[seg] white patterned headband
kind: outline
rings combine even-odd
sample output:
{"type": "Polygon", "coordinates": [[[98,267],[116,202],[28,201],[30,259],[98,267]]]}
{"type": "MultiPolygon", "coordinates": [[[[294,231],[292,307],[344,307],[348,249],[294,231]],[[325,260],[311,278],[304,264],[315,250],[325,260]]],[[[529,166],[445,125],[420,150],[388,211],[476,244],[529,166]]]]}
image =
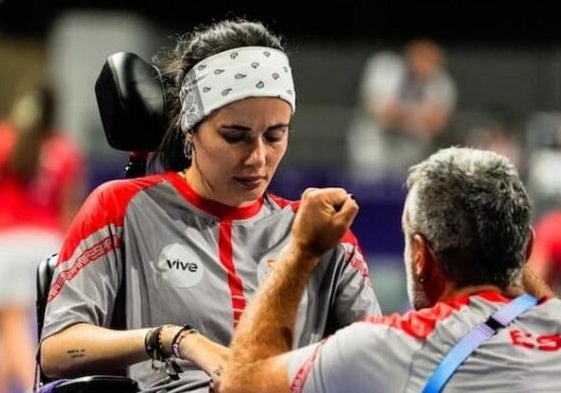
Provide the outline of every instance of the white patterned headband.
{"type": "Polygon", "coordinates": [[[238,100],[251,97],[276,97],[286,100],[291,106],[293,114],[295,110],[295,97],[294,86],[289,62],[285,53],[279,50],[267,47],[241,47],[225,51],[209,57],[196,64],[186,75],[182,83],[180,94],[181,108],[180,125],[183,132],[187,132],[213,111],[225,105],[238,100]]]}

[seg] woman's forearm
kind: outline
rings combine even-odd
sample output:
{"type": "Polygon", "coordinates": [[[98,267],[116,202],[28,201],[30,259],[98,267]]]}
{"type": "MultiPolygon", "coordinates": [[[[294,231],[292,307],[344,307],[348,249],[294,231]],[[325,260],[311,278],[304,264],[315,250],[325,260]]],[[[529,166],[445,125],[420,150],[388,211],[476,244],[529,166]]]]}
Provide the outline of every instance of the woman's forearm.
{"type": "Polygon", "coordinates": [[[124,331],[112,330],[83,323],[79,323],[43,340],[41,347],[41,367],[44,373],[50,377],[71,377],[95,373],[107,373],[124,368],[132,364],[148,359],[144,344],[144,339],[149,329],[126,330],[124,331]]]}

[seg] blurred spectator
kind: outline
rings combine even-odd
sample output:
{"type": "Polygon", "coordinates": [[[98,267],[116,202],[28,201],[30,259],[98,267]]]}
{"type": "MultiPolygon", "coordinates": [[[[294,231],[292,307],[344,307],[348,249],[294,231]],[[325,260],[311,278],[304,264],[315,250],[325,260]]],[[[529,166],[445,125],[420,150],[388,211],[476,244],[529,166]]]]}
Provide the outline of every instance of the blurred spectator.
{"type": "Polygon", "coordinates": [[[476,148],[493,151],[507,157],[517,168],[524,179],[526,172],[526,164],[524,160],[524,155],[522,149],[522,145],[519,140],[513,122],[506,119],[499,114],[494,116],[489,120],[482,123],[477,126],[467,130],[463,143],[476,148]]]}
{"type": "Polygon", "coordinates": [[[533,250],[528,263],[535,273],[544,279],[550,286],[556,290],[558,294],[561,294],[561,209],[557,209],[544,214],[535,225],[535,237],[533,250]]]}
{"type": "Polygon", "coordinates": [[[560,295],[561,293],[561,177],[559,173],[561,169],[561,120],[559,113],[543,114],[533,117],[528,130],[531,142],[527,152],[529,156],[529,183],[532,187],[532,192],[538,219],[534,225],[535,231],[534,247],[528,263],[537,274],[545,280],[560,295]]]}
{"type": "Polygon", "coordinates": [[[360,89],[360,103],[357,116],[349,131],[348,149],[349,169],[353,175],[373,174],[372,168],[376,168],[379,177],[404,177],[409,166],[419,161],[432,151],[435,138],[445,130],[456,107],[457,95],[457,87],[452,77],[445,68],[445,55],[442,48],[431,40],[418,38],[411,41],[407,44],[403,55],[390,52],[381,52],[373,55],[368,61],[364,69],[360,89]]]}
{"type": "Polygon", "coordinates": [[[63,234],[82,199],[84,179],[83,156],[76,146],[52,126],[55,107],[53,93],[48,87],[41,87],[26,93],[16,100],[7,119],[0,124],[0,364],[4,375],[0,375],[0,391],[32,391],[35,367],[36,335],[34,328],[35,276],[37,264],[42,259],[59,250],[63,234]]]}
{"type": "Polygon", "coordinates": [[[527,180],[529,189],[533,197],[535,207],[536,217],[540,217],[549,211],[561,209],[560,203],[561,197],[561,177],[559,173],[561,166],[561,112],[540,112],[531,114],[527,124],[525,137],[526,143],[524,151],[527,163],[527,180]]]}

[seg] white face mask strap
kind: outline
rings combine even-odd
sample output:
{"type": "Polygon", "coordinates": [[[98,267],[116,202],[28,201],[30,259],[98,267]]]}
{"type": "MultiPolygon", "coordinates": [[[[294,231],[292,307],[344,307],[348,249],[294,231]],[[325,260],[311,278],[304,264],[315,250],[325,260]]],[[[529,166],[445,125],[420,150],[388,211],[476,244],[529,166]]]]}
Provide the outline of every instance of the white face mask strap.
{"type": "Polygon", "coordinates": [[[294,85],[291,70],[288,59],[285,53],[276,49],[265,47],[241,47],[222,52],[205,59],[197,64],[186,74],[180,90],[181,110],[180,123],[181,129],[185,133],[213,111],[230,103],[242,99],[252,97],[278,97],[288,102],[291,106],[293,114],[296,107],[294,85]]]}

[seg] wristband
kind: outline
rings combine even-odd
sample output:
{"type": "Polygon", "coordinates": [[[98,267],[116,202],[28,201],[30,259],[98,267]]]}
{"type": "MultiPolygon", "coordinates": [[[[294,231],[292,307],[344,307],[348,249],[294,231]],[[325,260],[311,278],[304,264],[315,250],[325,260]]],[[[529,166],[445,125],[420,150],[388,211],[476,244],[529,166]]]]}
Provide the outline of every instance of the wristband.
{"type": "Polygon", "coordinates": [[[171,356],[167,354],[163,346],[161,335],[163,329],[173,325],[165,324],[151,329],[146,333],[144,343],[146,352],[151,359],[155,360],[162,361],[171,356]]]}
{"type": "Polygon", "coordinates": [[[190,334],[192,334],[199,333],[197,329],[193,328],[191,325],[185,324],[175,335],[172,340],[172,352],[174,357],[181,359],[180,352],[180,344],[182,339],[186,336],[190,334]]]}

